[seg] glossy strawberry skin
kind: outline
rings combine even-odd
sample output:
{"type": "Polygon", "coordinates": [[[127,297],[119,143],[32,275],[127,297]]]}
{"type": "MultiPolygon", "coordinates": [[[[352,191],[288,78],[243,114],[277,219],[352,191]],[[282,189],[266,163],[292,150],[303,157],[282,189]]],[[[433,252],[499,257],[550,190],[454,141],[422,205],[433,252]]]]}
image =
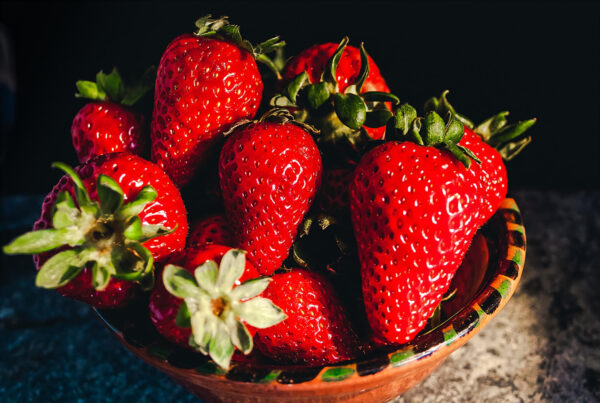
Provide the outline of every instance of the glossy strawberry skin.
{"type": "Polygon", "coordinates": [[[171,42],[162,56],[158,70],[155,89],[155,102],[151,127],[152,153],[152,160],[165,170],[179,188],[186,184],[206,159],[208,154],[219,141],[223,139],[223,132],[239,120],[253,118],[261,101],[263,83],[254,59],[250,53],[229,42],[213,38],[184,34],[171,42]]]}
{"type": "Polygon", "coordinates": [[[95,156],[115,152],[129,152],[140,156],[144,150],[145,141],[142,128],[142,116],[136,114],[123,105],[107,101],[97,101],[86,104],[75,116],[71,128],[72,141],[80,163],[84,163],[95,156]]]}
{"type": "MultiPolygon", "coordinates": [[[[178,190],[164,172],[154,164],[139,157],[128,153],[114,153],[98,156],[75,169],[82,180],[92,199],[97,200],[95,185],[98,175],[105,174],[116,180],[123,190],[125,202],[134,198],[145,185],[152,185],[158,194],[157,198],[146,206],[139,216],[143,224],[160,224],[168,228],[177,228],[173,233],[152,239],[143,244],[152,254],[155,261],[159,261],[184,248],[188,229],[186,210],[178,190]]],[[[112,278],[104,291],[96,291],[91,284],[91,274],[87,268],[66,285],[57,289],[61,294],[87,303],[98,308],[112,308],[122,306],[136,295],[137,287],[133,282],[112,278]]],[[[59,193],[65,190],[70,191],[74,198],[72,180],[64,175],[43,201],[41,215],[34,225],[34,230],[52,228],[52,207],[59,193]]],[[[38,270],[55,251],[33,256],[38,270]]]]}
{"type": "Polygon", "coordinates": [[[474,181],[479,181],[484,189],[482,191],[485,196],[482,200],[484,205],[481,218],[482,224],[488,220],[494,213],[497,209],[501,201],[505,198],[507,191],[507,172],[501,155],[492,147],[485,142],[473,131],[465,127],[463,136],[459,143],[474,152],[481,161],[481,164],[472,164],[469,173],[472,177],[474,181]]]}
{"type": "Polygon", "coordinates": [[[331,364],[356,358],[359,354],[358,341],[342,305],[330,283],[320,274],[300,269],[293,269],[288,272],[275,274],[270,285],[263,293],[263,297],[270,299],[288,315],[287,319],[277,325],[256,331],[255,343],[263,354],[279,362],[286,363],[317,365],[331,364]]]}
{"type": "MultiPolygon", "coordinates": [[[[191,348],[189,345],[189,340],[191,333],[191,328],[183,328],[176,325],[175,321],[182,299],[176,297],[172,295],[166,290],[162,281],[162,277],[158,275],[155,287],[152,292],[149,306],[151,319],[159,333],[168,340],[186,348],[191,348]]],[[[193,274],[195,268],[201,265],[207,261],[212,260],[219,264],[223,256],[232,247],[214,244],[195,247],[189,247],[179,254],[171,258],[169,263],[177,265],[185,269],[193,274]]],[[[258,277],[259,274],[250,262],[246,262],[246,266],[245,271],[241,278],[235,283],[238,285],[247,280],[258,277]]],[[[256,330],[251,326],[247,325],[249,331],[253,336],[256,330]]]]}
{"type": "Polygon", "coordinates": [[[220,184],[227,218],[234,234],[236,246],[248,252],[248,258],[262,275],[270,275],[283,263],[296,236],[298,227],[314,200],[319,185],[322,168],[319,151],[312,137],[301,127],[291,123],[262,122],[249,125],[241,128],[230,135],[221,152],[219,164],[220,184]]]}
{"type": "Polygon", "coordinates": [[[484,171],[489,168],[484,162],[479,168],[474,162],[468,170],[448,152],[407,142],[388,142],[374,149],[364,156],[356,170],[350,194],[352,219],[358,246],[365,306],[369,322],[376,336],[392,343],[404,343],[410,341],[425,325],[450,283],[476,231],[489,217],[487,204],[497,206],[505,194],[487,194],[484,171]]]}
{"type": "MultiPolygon", "coordinates": [[[[339,44],[335,43],[316,44],[301,52],[287,63],[282,73],[285,80],[289,81],[304,71],[308,72],[310,83],[318,83],[328,61],[335,52],[339,44]]],[[[358,48],[351,46],[347,46],[342,54],[341,58],[336,71],[336,77],[338,84],[339,92],[343,93],[347,87],[355,82],[360,70],[361,61],[360,52],[358,48]]],[[[373,91],[390,92],[390,90],[381,74],[379,68],[369,55],[369,73],[362,87],[361,92],[373,91]]],[[[381,139],[384,135],[385,127],[377,128],[365,128],[372,139],[381,139]]]]}
{"type": "Polygon", "coordinates": [[[233,245],[234,241],[227,221],[224,214],[214,214],[195,221],[191,227],[189,232],[188,247],[196,248],[208,244],[229,245],[233,245]]]}

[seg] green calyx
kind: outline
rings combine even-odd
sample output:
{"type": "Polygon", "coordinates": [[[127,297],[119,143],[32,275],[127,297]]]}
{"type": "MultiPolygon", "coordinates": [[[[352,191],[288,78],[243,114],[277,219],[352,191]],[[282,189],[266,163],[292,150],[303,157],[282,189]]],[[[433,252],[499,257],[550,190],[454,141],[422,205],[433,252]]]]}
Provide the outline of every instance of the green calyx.
{"type": "Polygon", "coordinates": [[[136,84],[130,87],[125,85],[119,73],[115,66],[110,74],[106,74],[102,71],[97,73],[95,82],[81,80],[76,82],[76,86],[79,91],[74,95],[77,97],[103,101],[109,101],[121,104],[127,106],[133,105],[153,88],[156,76],[156,68],[151,65],[143,74],[136,84]]]}
{"type": "Polygon", "coordinates": [[[241,36],[240,30],[239,26],[231,24],[226,16],[214,19],[208,14],[195,21],[196,31],[193,33],[198,36],[211,37],[215,37],[229,41],[246,50],[254,57],[256,61],[266,65],[280,80],[281,76],[282,63],[278,62],[278,58],[272,59],[266,55],[272,52],[276,52],[285,46],[285,41],[281,41],[279,36],[274,37],[255,45],[241,36]]]}
{"type": "Polygon", "coordinates": [[[339,44],[335,52],[327,62],[319,82],[310,84],[308,73],[304,71],[290,81],[280,94],[273,97],[270,102],[272,106],[293,108],[297,119],[311,123],[321,130],[322,135],[318,140],[322,143],[335,143],[342,139],[356,148],[369,139],[364,127],[383,127],[393,115],[384,103],[389,102],[395,105],[399,103],[399,99],[393,94],[375,91],[369,92],[360,92],[369,72],[368,56],[363,44],[360,44],[361,66],[355,82],[350,85],[341,94],[336,76],[336,71],[342,55],[349,41],[348,37],[344,37],[339,44]]]}
{"type": "Polygon", "coordinates": [[[485,120],[481,123],[476,125],[475,123],[466,117],[456,112],[454,108],[447,99],[448,90],[444,90],[439,97],[433,97],[426,101],[424,107],[425,111],[434,111],[441,115],[451,114],[459,121],[479,135],[483,140],[493,147],[497,149],[501,156],[508,161],[515,157],[525,146],[531,142],[531,136],[522,136],[527,130],[535,124],[536,118],[509,124],[506,116],[510,115],[508,111],[501,112],[485,120]]]}
{"type": "Polygon", "coordinates": [[[410,141],[423,146],[430,146],[446,150],[453,154],[467,169],[471,167],[471,160],[481,163],[477,156],[471,151],[458,143],[462,138],[464,134],[464,124],[456,118],[456,116],[448,112],[446,122],[436,111],[430,111],[425,114],[425,117],[418,117],[415,109],[410,105],[405,103],[397,108],[395,111],[394,119],[391,119],[386,130],[386,140],[393,140],[410,141]]]}
{"type": "Polygon", "coordinates": [[[291,112],[283,108],[272,108],[267,111],[259,118],[255,120],[244,119],[239,121],[227,130],[224,134],[225,137],[229,135],[233,132],[249,125],[262,122],[271,122],[283,124],[293,124],[300,127],[313,136],[317,136],[320,132],[310,124],[298,121],[291,112]]]}
{"type": "Polygon", "coordinates": [[[92,286],[99,291],[104,290],[112,277],[138,282],[145,290],[153,286],[154,267],[152,253],[141,244],[151,239],[175,231],[159,225],[143,225],[138,215],[145,207],[157,197],[155,189],[149,185],[143,187],[137,197],[128,203],[124,203],[124,194],[117,182],[109,176],[99,174],[96,186],[99,202],[92,200],[77,173],[68,165],[54,162],[53,166],[62,170],[73,180],[75,201],[67,190],[59,194],[53,207],[52,216],[52,228],[29,232],[18,237],[2,248],[5,254],[38,254],[66,246],[70,248],[54,255],[43,264],[36,277],[36,286],[51,289],[64,286],[86,267],[92,268],[92,286]]]}
{"type": "Polygon", "coordinates": [[[245,251],[230,249],[223,257],[219,266],[213,261],[208,261],[196,268],[193,274],[180,267],[168,264],[163,271],[163,283],[169,293],[184,300],[177,314],[176,323],[182,327],[191,327],[190,345],[200,352],[211,357],[216,364],[225,370],[229,369],[231,358],[236,348],[248,355],[253,349],[253,340],[245,324],[261,329],[276,325],[287,318],[284,312],[268,299],[259,296],[269,285],[271,278],[263,277],[248,280],[238,286],[234,285],[243,275],[246,264],[245,251]]]}

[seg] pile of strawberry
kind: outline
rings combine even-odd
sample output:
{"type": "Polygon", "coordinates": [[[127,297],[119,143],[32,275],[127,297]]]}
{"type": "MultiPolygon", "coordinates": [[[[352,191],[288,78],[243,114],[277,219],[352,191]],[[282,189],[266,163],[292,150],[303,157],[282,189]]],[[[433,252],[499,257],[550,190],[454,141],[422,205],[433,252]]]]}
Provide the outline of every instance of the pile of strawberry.
{"type": "Polygon", "coordinates": [[[283,43],[276,37],[252,46],[226,18],[213,19],[208,16],[196,21],[197,31],[175,38],[166,48],[157,70],[149,69],[135,86],[126,87],[117,71],[97,74],[96,82],[78,81],[79,96],[91,99],[75,116],[70,134],[81,165],[74,169],[60,162],[53,165],[66,173],[46,198],[33,231],[19,237],[3,248],[5,253],[32,253],[38,271],[36,284],[99,308],[118,308],[150,292],[149,314],[158,331],[168,340],[208,355],[223,369],[252,350],[280,363],[319,365],[358,358],[373,346],[407,343],[423,330],[438,308],[478,229],[491,217],[506,194],[507,180],[503,161],[517,154],[531,139],[522,135],[536,120],[508,125],[505,111],[477,125],[455,111],[444,94],[430,99],[421,112],[394,96],[362,44],[358,49],[348,45],[348,40],[311,46],[286,62],[280,56],[283,43]],[[154,107],[148,135],[143,117],[130,108],[154,85],[154,107]],[[151,158],[145,159],[145,144],[151,144],[151,158]],[[262,73],[257,61],[269,68],[262,73]],[[188,229],[188,217],[196,217],[188,229]],[[266,56],[275,50],[279,57],[266,56]]]}

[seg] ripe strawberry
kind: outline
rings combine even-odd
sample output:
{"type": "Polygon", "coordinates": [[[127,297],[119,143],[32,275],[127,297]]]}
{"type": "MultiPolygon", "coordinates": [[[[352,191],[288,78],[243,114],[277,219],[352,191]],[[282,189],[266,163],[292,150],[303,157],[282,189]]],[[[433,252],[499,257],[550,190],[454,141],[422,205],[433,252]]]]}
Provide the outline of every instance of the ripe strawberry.
{"type": "Polygon", "coordinates": [[[358,341],[339,299],[332,287],[322,275],[301,269],[292,269],[291,271],[275,274],[272,282],[262,295],[269,299],[286,313],[288,317],[285,321],[266,329],[259,329],[256,334],[256,343],[260,352],[278,362],[287,363],[317,365],[329,364],[356,358],[359,354],[358,341]]]}
{"type": "Polygon", "coordinates": [[[223,214],[215,214],[196,221],[191,227],[188,243],[188,247],[200,247],[206,244],[232,245],[234,242],[228,222],[223,214]]]}
{"type": "Polygon", "coordinates": [[[390,111],[391,103],[399,103],[398,98],[391,94],[376,64],[367,54],[362,44],[360,49],[348,45],[348,38],[344,38],[339,45],[328,43],[313,46],[305,50],[289,61],[282,72],[286,85],[281,94],[275,96],[271,101],[272,105],[286,107],[293,111],[297,119],[311,124],[321,131],[318,141],[324,146],[326,154],[339,159],[340,147],[348,148],[343,154],[351,153],[347,158],[357,158],[353,154],[369,139],[382,139],[385,132],[385,124],[392,115],[390,111]]]}
{"type": "Polygon", "coordinates": [[[145,140],[142,130],[144,117],[133,112],[130,107],[148,92],[152,88],[154,76],[156,72],[154,66],[146,71],[135,87],[126,88],[116,68],[108,75],[101,71],[97,74],[96,82],[86,81],[77,81],[78,92],[75,96],[95,100],[88,103],[76,114],[71,127],[71,132],[73,144],[80,162],[84,163],[94,156],[114,152],[129,152],[140,156],[144,150],[145,140]]]}
{"type": "Polygon", "coordinates": [[[422,122],[422,131],[417,130],[422,119],[416,119],[411,135],[417,143],[392,141],[377,147],[364,156],[356,170],[350,196],[352,217],[358,246],[366,312],[375,335],[392,343],[404,343],[410,341],[424,326],[446,291],[476,231],[487,219],[487,204],[497,207],[506,193],[488,193],[483,178],[487,176],[495,183],[505,181],[505,177],[491,177],[504,169],[489,165],[487,161],[494,161],[502,165],[501,159],[492,159],[489,154],[497,152],[484,144],[479,149],[481,156],[457,144],[463,136],[464,126],[452,117],[447,125],[436,112],[429,112],[422,122]],[[485,162],[480,164],[470,164],[477,156],[485,162]]]}
{"type": "Polygon", "coordinates": [[[228,138],[221,152],[219,164],[220,184],[225,206],[226,216],[234,233],[236,246],[247,251],[249,260],[255,265],[261,274],[268,275],[274,272],[284,260],[296,236],[299,225],[314,200],[321,176],[321,158],[316,144],[304,127],[288,119],[292,117],[283,110],[275,110],[262,117],[260,121],[239,127],[228,138]],[[272,120],[279,119],[280,123],[272,120]]]}
{"type": "Polygon", "coordinates": [[[206,245],[205,247],[188,249],[174,262],[182,267],[170,264],[165,267],[162,277],[151,295],[150,306],[151,319],[159,332],[169,340],[186,347],[190,347],[210,356],[218,366],[227,369],[236,347],[246,355],[252,351],[254,334],[257,328],[269,327],[285,319],[285,314],[268,299],[258,297],[270,283],[271,279],[266,277],[257,278],[258,273],[250,263],[245,261],[245,252],[220,245],[206,245]]]}
{"type": "Polygon", "coordinates": [[[177,189],[163,171],[155,165],[134,155],[125,153],[114,153],[99,156],[74,169],[60,163],[54,164],[67,173],[58,183],[44,200],[40,219],[35,223],[33,231],[18,238],[4,248],[4,253],[33,253],[38,272],[36,283],[40,287],[57,289],[61,294],[101,308],[122,306],[135,295],[137,288],[135,282],[140,283],[145,289],[152,286],[154,263],[184,248],[188,228],[185,207],[177,189]]]}
{"type": "Polygon", "coordinates": [[[275,37],[253,48],[248,41],[242,40],[237,26],[229,25],[226,17],[214,20],[207,16],[195,22],[198,29],[194,34],[185,34],[178,37],[169,44],[160,61],[155,88],[155,104],[151,126],[152,160],[162,167],[179,187],[186,184],[224,136],[224,132],[240,120],[253,118],[260,104],[263,85],[255,60],[269,62],[264,54],[284,44],[275,37]]]}

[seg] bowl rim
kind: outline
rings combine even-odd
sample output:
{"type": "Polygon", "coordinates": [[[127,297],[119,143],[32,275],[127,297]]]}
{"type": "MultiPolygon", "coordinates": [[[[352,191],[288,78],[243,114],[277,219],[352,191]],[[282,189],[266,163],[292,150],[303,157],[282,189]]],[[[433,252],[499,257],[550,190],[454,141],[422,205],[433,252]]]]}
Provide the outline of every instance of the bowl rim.
{"type": "Polygon", "coordinates": [[[372,357],[315,367],[291,366],[279,366],[267,372],[257,374],[247,368],[243,371],[235,372],[244,366],[234,366],[226,373],[207,360],[207,365],[190,368],[173,367],[164,352],[148,346],[134,345],[106,316],[106,311],[94,310],[99,318],[124,345],[142,360],[176,378],[182,380],[182,370],[190,384],[198,384],[206,382],[216,383],[210,389],[225,386],[232,389],[252,385],[257,388],[267,390],[292,387],[297,392],[303,390],[326,389],[335,385],[338,389],[341,381],[367,385],[374,374],[383,380],[395,378],[400,372],[407,372],[414,368],[433,364],[437,365],[476,334],[504,307],[515,291],[522,275],[526,252],[526,236],[519,209],[513,198],[506,198],[500,204],[492,219],[500,220],[496,226],[502,230],[498,240],[498,252],[496,258],[488,263],[494,265],[493,271],[486,276],[485,283],[468,304],[437,327],[423,334],[419,334],[410,342],[392,351],[372,357]]]}

